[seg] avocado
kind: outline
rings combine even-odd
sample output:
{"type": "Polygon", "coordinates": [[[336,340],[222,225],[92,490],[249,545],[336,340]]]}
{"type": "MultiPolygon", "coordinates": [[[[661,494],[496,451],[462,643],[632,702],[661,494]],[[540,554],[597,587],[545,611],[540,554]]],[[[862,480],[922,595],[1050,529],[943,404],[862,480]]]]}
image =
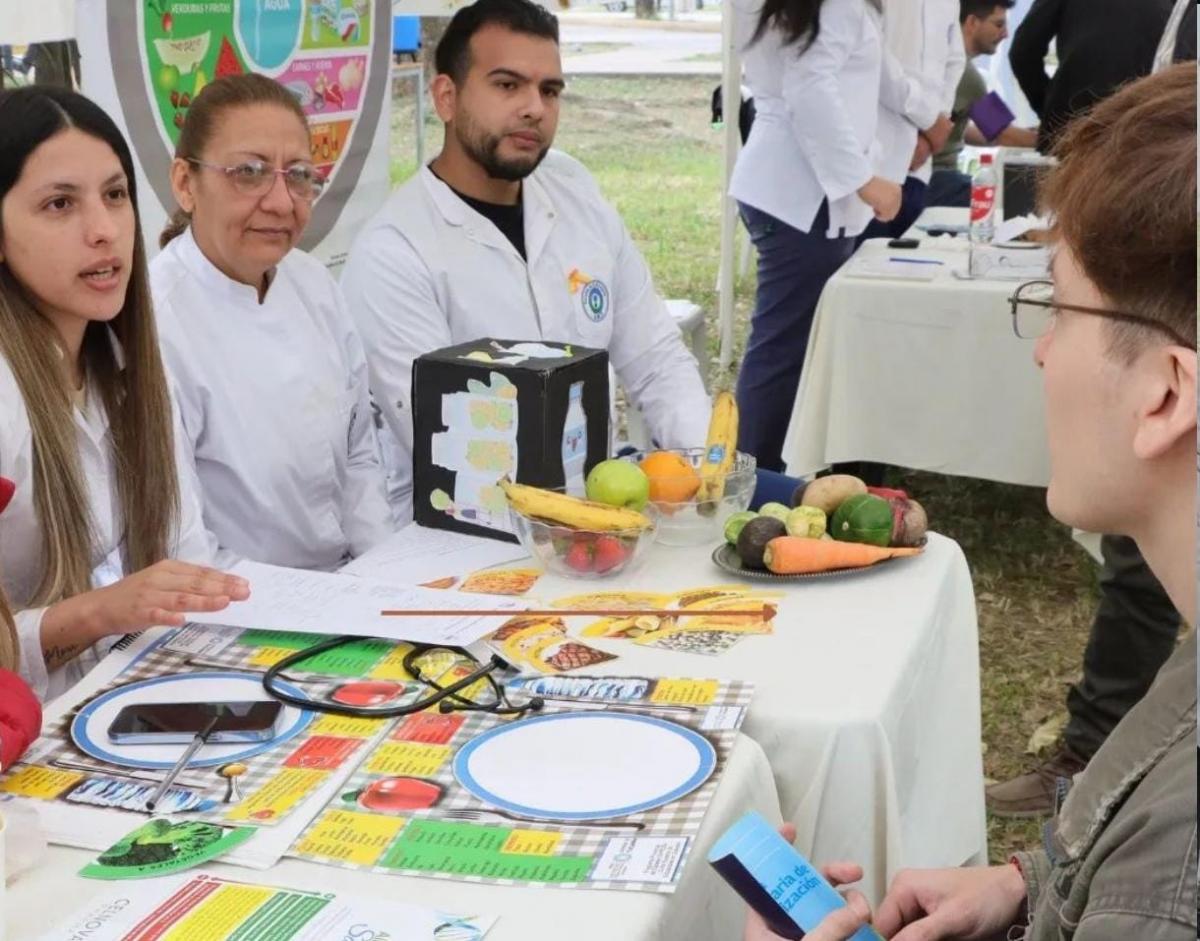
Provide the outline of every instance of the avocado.
{"type": "Polygon", "coordinates": [[[768,516],[759,516],[745,524],[737,540],[737,553],[745,566],[756,569],[764,568],[764,554],[767,544],[773,539],[787,534],[786,525],[779,519],[768,516]]]}

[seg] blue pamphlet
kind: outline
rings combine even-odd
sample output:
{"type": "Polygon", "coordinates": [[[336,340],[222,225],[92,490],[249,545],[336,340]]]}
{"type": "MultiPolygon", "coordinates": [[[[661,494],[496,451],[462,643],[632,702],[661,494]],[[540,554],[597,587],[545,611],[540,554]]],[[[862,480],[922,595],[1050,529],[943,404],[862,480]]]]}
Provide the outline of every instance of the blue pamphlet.
{"type": "MultiPolygon", "coordinates": [[[[717,871],[765,921],[773,932],[786,939],[801,939],[806,932],[814,930],[829,913],[847,904],[841,896],[820,873],[758,814],[751,811],[743,817],[721,837],[709,853],[708,861],[717,871]]],[[[881,936],[867,924],[851,935],[850,941],[882,941],[881,936]]]]}

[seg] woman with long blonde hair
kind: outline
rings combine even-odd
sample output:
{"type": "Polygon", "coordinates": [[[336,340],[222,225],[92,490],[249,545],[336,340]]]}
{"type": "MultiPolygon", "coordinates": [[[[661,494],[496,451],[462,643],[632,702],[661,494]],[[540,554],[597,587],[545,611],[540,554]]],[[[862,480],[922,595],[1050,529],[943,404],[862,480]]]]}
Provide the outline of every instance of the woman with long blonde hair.
{"type": "Polygon", "coordinates": [[[42,699],[61,693],[107,653],[116,637],[156,625],[182,625],[184,612],[216,611],[249,593],[245,581],[202,567],[212,556],[185,461],[177,463],[173,415],[151,307],[144,250],[139,229],[133,164],[129,148],[109,116],[83,96],[59,89],[32,87],[0,93],[0,474],[16,482],[16,493],[0,525],[0,582],[14,607],[20,670],[42,699]]]}

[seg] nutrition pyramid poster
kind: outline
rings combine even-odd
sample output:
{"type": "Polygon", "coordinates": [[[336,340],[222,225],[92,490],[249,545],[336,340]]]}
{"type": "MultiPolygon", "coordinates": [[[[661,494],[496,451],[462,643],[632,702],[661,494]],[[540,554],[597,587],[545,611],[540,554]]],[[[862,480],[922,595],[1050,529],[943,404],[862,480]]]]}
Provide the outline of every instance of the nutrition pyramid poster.
{"type": "Polygon", "coordinates": [[[78,19],[85,91],[122,123],[139,163],[144,232],[148,249],[157,244],[158,231],[174,206],[168,177],[172,153],[192,101],[207,83],[223,76],[256,71],[278,80],[296,97],[308,118],[312,160],[330,182],[317,203],[301,246],[336,268],[343,260],[353,233],[387,197],[392,13],[390,0],[80,0],[78,19]]]}

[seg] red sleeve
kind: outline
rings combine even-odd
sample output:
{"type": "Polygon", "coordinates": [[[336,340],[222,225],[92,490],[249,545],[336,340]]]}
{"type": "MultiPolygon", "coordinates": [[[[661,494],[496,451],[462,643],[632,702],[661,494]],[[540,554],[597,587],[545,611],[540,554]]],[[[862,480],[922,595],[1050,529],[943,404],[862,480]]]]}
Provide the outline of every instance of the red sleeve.
{"type": "Polygon", "coordinates": [[[0,669],[0,770],[6,769],[17,760],[40,734],[42,719],[41,706],[31,690],[17,674],[0,669]]]}

